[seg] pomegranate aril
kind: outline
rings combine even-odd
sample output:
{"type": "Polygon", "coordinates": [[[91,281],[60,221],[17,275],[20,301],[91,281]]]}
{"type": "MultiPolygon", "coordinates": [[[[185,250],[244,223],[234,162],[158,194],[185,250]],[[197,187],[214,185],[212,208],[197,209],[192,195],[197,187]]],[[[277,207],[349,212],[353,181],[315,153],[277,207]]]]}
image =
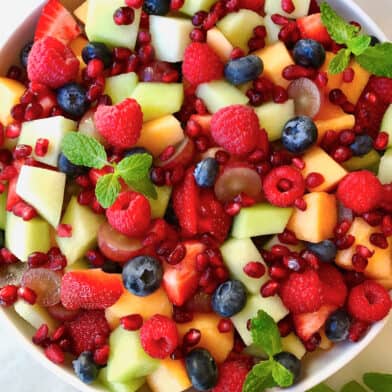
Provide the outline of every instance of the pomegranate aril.
{"type": "Polygon", "coordinates": [[[321,342],[321,337],[319,333],[315,333],[311,338],[304,342],[303,343],[305,347],[308,352],[312,352],[315,351],[320,344],[321,342]]]}
{"type": "Polygon", "coordinates": [[[197,137],[195,141],[195,145],[197,150],[202,153],[206,151],[209,147],[209,142],[207,138],[208,137],[202,136],[198,137],[197,137]]]}
{"type": "Polygon", "coordinates": [[[33,103],[29,103],[26,107],[24,115],[24,119],[25,121],[29,121],[34,120],[40,118],[43,114],[44,109],[43,108],[40,103],[36,103],[32,102],[33,103]]]}
{"type": "Polygon", "coordinates": [[[244,51],[240,48],[238,47],[234,47],[230,54],[230,59],[232,60],[240,58],[245,56],[245,55],[244,51]]]}
{"type": "Polygon", "coordinates": [[[36,303],[37,297],[36,293],[31,289],[28,287],[20,287],[18,290],[18,297],[22,299],[31,305],[33,305],[36,303]]]}
{"type": "Polygon", "coordinates": [[[313,173],[309,173],[306,178],[305,181],[307,188],[315,188],[321,185],[325,180],[323,175],[319,173],[315,172],[311,172],[313,173]]]}
{"type": "Polygon", "coordinates": [[[362,217],[369,225],[374,226],[372,227],[378,226],[382,223],[383,217],[383,216],[380,212],[374,211],[366,213],[365,212],[362,216],[362,217]]]}
{"type": "Polygon", "coordinates": [[[340,146],[336,148],[331,152],[331,155],[335,161],[336,161],[339,163],[345,162],[346,161],[352,157],[352,153],[351,149],[345,146],[340,146]]]}
{"type": "Polygon", "coordinates": [[[365,258],[369,258],[373,256],[374,252],[374,251],[369,250],[366,246],[362,245],[357,245],[356,248],[356,252],[361,255],[361,256],[365,258]]]}
{"type": "Polygon", "coordinates": [[[55,342],[63,338],[66,332],[66,328],[65,325],[60,325],[53,333],[51,337],[51,340],[55,342]]]}
{"type": "Polygon", "coordinates": [[[193,26],[197,27],[201,25],[207,16],[208,15],[206,11],[199,11],[195,13],[192,18],[192,22],[193,26]]]}
{"type": "Polygon", "coordinates": [[[91,265],[92,266],[95,268],[99,268],[103,267],[104,263],[105,263],[105,259],[103,255],[100,251],[96,250],[91,250],[87,251],[85,256],[91,265]]]}
{"type": "Polygon", "coordinates": [[[248,41],[248,45],[249,51],[253,51],[264,48],[265,46],[265,38],[253,37],[248,41]]]}
{"type": "Polygon", "coordinates": [[[332,104],[339,105],[339,106],[347,102],[347,98],[341,89],[334,89],[330,91],[329,95],[329,99],[332,104]]]}
{"type": "Polygon", "coordinates": [[[10,306],[14,304],[17,299],[17,297],[18,287],[14,285],[7,285],[0,289],[0,305],[3,306],[10,306]]]}
{"type": "Polygon", "coordinates": [[[381,225],[381,229],[384,235],[388,237],[392,235],[392,216],[390,215],[385,215],[383,218],[381,225]]]}
{"type": "Polygon", "coordinates": [[[302,250],[300,254],[301,259],[299,260],[304,260],[307,266],[315,270],[318,270],[320,266],[320,261],[318,257],[313,253],[308,250],[302,250]]]}
{"type": "Polygon", "coordinates": [[[8,264],[13,264],[18,262],[18,261],[17,257],[10,252],[7,248],[1,248],[0,253],[3,263],[8,264]]]}
{"type": "Polygon", "coordinates": [[[387,148],[389,140],[389,134],[383,131],[379,133],[374,141],[373,146],[376,150],[381,151],[385,150],[387,148]]]}
{"type": "Polygon", "coordinates": [[[288,277],[289,273],[289,272],[287,268],[283,266],[283,264],[279,262],[274,262],[268,269],[268,273],[271,279],[275,280],[276,281],[280,281],[284,280],[288,277]]]}
{"type": "Polygon", "coordinates": [[[341,106],[341,107],[345,113],[350,114],[354,114],[355,112],[355,105],[348,101],[345,101],[341,106]]]}
{"type": "Polygon", "coordinates": [[[34,151],[34,152],[37,156],[42,157],[46,155],[48,150],[49,144],[49,140],[45,138],[38,138],[35,144],[34,151]]]}
{"type": "Polygon", "coordinates": [[[173,308],[173,320],[177,323],[187,323],[193,320],[193,312],[187,311],[175,306],[173,308]]]}
{"type": "Polygon", "coordinates": [[[343,130],[339,135],[339,140],[342,145],[348,146],[352,144],[355,140],[356,136],[355,132],[351,130],[343,130]]]}
{"type": "Polygon", "coordinates": [[[32,340],[34,344],[39,345],[43,343],[48,337],[49,329],[47,324],[42,324],[36,331],[32,338],[32,340]]]}
{"type": "Polygon", "coordinates": [[[17,203],[13,206],[12,211],[15,216],[21,217],[24,221],[28,221],[32,219],[38,215],[37,211],[31,206],[26,203],[22,201],[17,203]]]}
{"type": "Polygon", "coordinates": [[[383,233],[372,233],[369,239],[370,243],[377,247],[381,249],[387,249],[389,245],[387,239],[383,233]]]}
{"type": "Polygon", "coordinates": [[[90,205],[94,199],[95,195],[94,190],[84,190],[80,192],[77,198],[78,203],[85,206],[90,205]]]}
{"type": "Polygon", "coordinates": [[[169,147],[168,145],[160,155],[159,158],[162,161],[167,161],[168,159],[172,157],[176,150],[175,146],[171,145],[169,147]]]}
{"type": "Polygon", "coordinates": [[[184,258],[186,254],[186,249],[184,245],[182,244],[178,244],[170,254],[167,258],[166,261],[171,265],[175,265],[181,262],[184,258]]]}
{"type": "Polygon", "coordinates": [[[292,245],[297,245],[299,242],[294,233],[294,232],[291,231],[287,229],[285,229],[282,233],[278,234],[278,238],[281,243],[292,245]]]}
{"type": "Polygon", "coordinates": [[[182,343],[184,347],[191,347],[195,346],[200,342],[201,338],[201,331],[197,329],[193,328],[192,328],[184,335],[182,343]]]}
{"type": "Polygon", "coordinates": [[[202,272],[206,270],[209,265],[209,258],[207,254],[205,253],[199,253],[196,257],[196,268],[198,272],[202,272]]]}
{"type": "Polygon", "coordinates": [[[129,7],[136,9],[137,9],[141,8],[143,4],[143,0],[125,0],[125,4],[129,7]]]}
{"type": "Polygon", "coordinates": [[[360,272],[364,272],[368,264],[368,260],[360,254],[359,253],[355,253],[352,257],[352,265],[355,271],[360,272]]]}
{"type": "Polygon", "coordinates": [[[114,12],[113,17],[114,22],[118,25],[128,25],[132,24],[134,20],[135,14],[134,10],[130,7],[120,7],[114,12]]]}
{"type": "Polygon", "coordinates": [[[14,148],[13,155],[14,159],[16,160],[25,158],[31,155],[32,151],[32,147],[29,145],[23,144],[19,144],[14,148]]]}
{"type": "Polygon", "coordinates": [[[243,270],[246,275],[252,278],[256,279],[260,278],[265,274],[266,270],[266,269],[263,263],[254,261],[250,261],[244,266],[243,270]]]}
{"type": "Polygon", "coordinates": [[[93,355],[93,359],[96,364],[100,366],[103,366],[107,364],[109,356],[110,350],[110,346],[108,345],[106,345],[102,347],[95,350],[93,355]]]}
{"type": "Polygon", "coordinates": [[[206,31],[200,28],[195,28],[190,32],[189,36],[190,38],[193,42],[205,42],[206,40],[206,31]]]}
{"type": "Polygon", "coordinates": [[[282,10],[289,14],[293,13],[295,9],[295,4],[294,6],[293,0],[281,0],[281,6],[282,10]]]}
{"type": "Polygon", "coordinates": [[[72,226],[69,224],[59,224],[56,231],[58,236],[64,238],[68,238],[72,237],[72,226]]]}
{"type": "Polygon", "coordinates": [[[21,132],[21,123],[19,122],[15,122],[6,126],[5,133],[6,137],[13,139],[19,137],[19,136],[21,132]]]}
{"type": "Polygon", "coordinates": [[[318,72],[318,73],[314,81],[317,86],[322,89],[323,88],[328,84],[328,74],[325,72],[318,72]]]}
{"type": "Polygon", "coordinates": [[[221,319],[219,322],[217,327],[220,333],[224,333],[231,332],[233,329],[233,325],[231,320],[229,319],[221,319]]]}
{"type": "Polygon", "coordinates": [[[339,250],[342,250],[350,248],[354,243],[355,242],[355,238],[353,235],[349,234],[338,238],[336,241],[336,245],[339,250]]]}
{"type": "Polygon", "coordinates": [[[271,280],[269,280],[262,286],[260,290],[260,294],[264,297],[270,297],[275,295],[278,291],[280,287],[280,286],[279,282],[271,280]]]}
{"type": "Polygon", "coordinates": [[[60,347],[60,346],[54,343],[52,343],[44,351],[47,358],[51,361],[56,364],[60,364],[64,363],[65,359],[65,357],[64,353],[60,347]]]}
{"type": "Polygon", "coordinates": [[[25,111],[27,105],[22,103],[14,105],[11,110],[11,115],[14,120],[19,121],[24,121],[25,111]]]}
{"type": "Polygon", "coordinates": [[[282,26],[287,25],[290,21],[290,20],[282,15],[278,14],[273,14],[271,17],[272,21],[276,24],[280,26],[282,26]]]}
{"type": "Polygon", "coordinates": [[[297,65],[289,65],[282,71],[282,75],[285,79],[290,81],[301,78],[308,78],[312,79],[317,75],[317,71],[313,69],[309,68],[307,68],[297,65]]]}
{"type": "Polygon", "coordinates": [[[288,269],[292,271],[299,272],[303,271],[305,268],[306,264],[305,260],[298,255],[292,255],[288,256],[284,256],[282,262],[284,266],[288,269]]]}
{"type": "Polygon", "coordinates": [[[241,204],[237,202],[230,202],[225,204],[225,212],[230,216],[234,216],[238,214],[240,212],[241,208],[241,204]]]}
{"type": "Polygon", "coordinates": [[[354,80],[355,74],[355,70],[354,72],[353,68],[349,67],[350,68],[346,68],[343,72],[343,81],[346,83],[350,83],[354,80]]]}
{"type": "Polygon", "coordinates": [[[280,334],[281,337],[284,337],[290,334],[293,330],[293,323],[290,315],[285,317],[278,322],[278,327],[280,334]]]}
{"type": "Polygon", "coordinates": [[[139,330],[143,324],[143,319],[141,315],[139,314],[134,314],[126,316],[120,318],[120,323],[123,328],[127,330],[134,331],[139,330]]]}
{"type": "Polygon", "coordinates": [[[60,341],[58,344],[61,349],[65,352],[70,352],[71,348],[71,343],[69,339],[66,338],[61,340],[60,341]]]}

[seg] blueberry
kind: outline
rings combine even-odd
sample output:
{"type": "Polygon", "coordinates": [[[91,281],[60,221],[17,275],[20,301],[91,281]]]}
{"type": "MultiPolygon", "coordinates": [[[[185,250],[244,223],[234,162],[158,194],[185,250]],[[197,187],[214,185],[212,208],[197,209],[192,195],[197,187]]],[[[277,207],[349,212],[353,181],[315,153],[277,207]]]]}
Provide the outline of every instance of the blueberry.
{"type": "Polygon", "coordinates": [[[297,380],[301,372],[301,362],[296,356],[291,353],[282,351],[274,356],[274,359],[278,362],[293,374],[294,378],[294,382],[297,380]]]}
{"type": "Polygon", "coordinates": [[[348,337],[350,326],[350,320],[349,316],[346,311],[340,309],[331,314],[327,320],[325,326],[325,332],[328,339],[334,342],[339,342],[344,340],[348,337]]]}
{"type": "Polygon", "coordinates": [[[257,78],[263,71],[263,63],[261,59],[257,56],[253,55],[249,55],[238,59],[230,60],[225,66],[224,73],[226,78],[231,84],[235,85],[239,85],[253,80],[257,78]]]}
{"type": "Polygon", "coordinates": [[[373,146],[373,140],[369,135],[363,134],[365,135],[358,135],[350,146],[350,148],[354,156],[360,156],[364,155],[368,153],[372,150],[373,146]]]}
{"type": "Polygon", "coordinates": [[[97,378],[98,374],[98,369],[93,360],[93,356],[91,352],[86,351],[81,353],[77,359],[72,362],[73,368],[76,374],[82,382],[87,383],[85,384],[90,384],[97,378]]]}
{"type": "Polygon", "coordinates": [[[306,116],[298,116],[288,121],[285,125],[282,132],[282,143],[285,148],[289,151],[295,153],[302,153],[308,148],[314,144],[317,140],[318,134],[317,128],[315,124],[312,119],[306,116]]]}
{"type": "Polygon", "coordinates": [[[125,157],[131,156],[137,154],[151,154],[148,150],[143,147],[134,147],[125,151],[124,156],[125,157]]]}
{"type": "Polygon", "coordinates": [[[198,348],[194,349],[187,354],[185,360],[186,370],[192,384],[194,388],[200,391],[205,391],[211,389],[216,385],[218,378],[218,371],[216,363],[214,359],[206,349],[198,348]]]}
{"type": "Polygon", "coordinates": [[[324,47],[318,42],[314,40],[310,39],[303,39],[298,41],[294,47],[293,52],[293,56],[296,64],[306,67],[318,68],[322,66],[325,61],[326,56],[324,47]]]}
{"type": "Polygon", "coordinates": [[[216,176],[218,172],[218,167],[219,169],[218,162],[213,158],[205,158],[197,164],[194,173],[194,177],[196,182],[199,187],[205,188],[212,187],[214,184],[216,176]]]}
{"type": "Polygon", "coordinates": [[[307,243],[307,248],[318,257],[321,261],[325,262],[329,262],[333,261],[335,257],[337,252],[337,248],[334,242],[329,240],[325,240],[318,243],[307,243]]]}
{"type": "Polygon", "coordinates": [[[85,88],[80,85],[76,83],[70,83],[65,85],[57,90],[57,100],[60,107],[63,111],[70,115],[74,117],[81,117],[87,110],[89,106],[89,103],[86,96],[86,92],[85,88]]]}
{"type": "Polygon", "coordinates": [[[380,40],[375,36],[371,35],[370,38],[371,36],[370,46],[374,46],[379,43],[380,43],[380,40]]]}
{"type": "Polygon", "coordinates": [[[20,53],[20,61],[21,65],[25,68],[27,68],[28,58],[28,56],[33,45],[33,41],[30,41],[25,44],[20,53]]]}
{"type": "Polygon", "coordinates": [[[90,42],[82,49],[82,58],[86,65],[89,61],[93,59],[99,59],[104,63],[104,67],[107,68],[112,64],[112,53],[110,49],[103,43],[97,42],[90,42]]]}
{"type": "Polygon", "coordinates": [[[214,293],[212,299],[212,306],[214,311],[218,314],[223,317],[230,317],[241,311],[245,306],[247,297],[244,285],[240,281],[236,280],[229,280],[221,284],[220,284],[214,293]]]}
{"type": "Polygon", "coordinates": [[[138,296],[146,296],[157,290],[160,286],[162,280],[163,272],[161,264],[157,259],[150,256],[137,256],[127,262],[123,269],[122,276],[124,285],[128,291],[138,296]]]}
{"type": "Polygon", "coordinates": [[[170,10],[170,0],[145,0],[143,4],[143,9],[147,14],[154,15],[166,15],[170,10]]]}
{"type": "Polygon", "coordinates": [[[75,165],[68,160],[66,156],[62,153],[61,152],[58,158],[58,167],[59,171],[64,173],[68,176],[72,178],[76,177],[85,173],[88,169],[87,167],[75,165]]]}

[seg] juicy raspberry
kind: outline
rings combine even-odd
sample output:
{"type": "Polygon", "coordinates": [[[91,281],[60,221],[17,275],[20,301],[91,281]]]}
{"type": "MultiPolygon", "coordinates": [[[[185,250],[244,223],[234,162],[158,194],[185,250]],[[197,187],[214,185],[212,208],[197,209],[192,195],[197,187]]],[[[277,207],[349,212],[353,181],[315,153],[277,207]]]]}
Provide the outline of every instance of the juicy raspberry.
{"type": "Polygon", "coordinates": [[[303,273],[292,273],[286,282],[283,283],[280,290],[280,295],[285,306],[293,313],[305,313],[317,311],[322,305],[322,285],[317,273],[312,270],[308,270],[303,273]]]}
{"type": "Polygon", "coordinates": [[[250,370],[248,364],[244,361],[236,360],[238,361],[230,361],[222,363],[219,367],[219,376],[217,384],[210,392],[241,392],[245,380],[250,370]]]}
{"type": "Polygon", "coordinates": [[[104,311],[100,310],[89,310],[81,313],[75,320],[65,323],[66,329],[71,341],[72,352],[77,355],[85,351],[93,351],[95,347],[95,336],[100,335],[106,338],[110,335],[110,329],[105,317],[104,311]]]}
{"type": "Polygon", "coordinates": [[[256,12],[259,12],[264,9],[263,8],[264,6],[265,0],[239,0],[239,8],[241,9],[243,8],[252,10],[256,12]]]}
{"type": "Polygon", "coordinates": [[[242,105],[232,105],[221,109],[212,116],[211,123],[211,134],[215,142],[224,148],[229,152],[233,154],[247,154],[257,147],[260,136],[260,132],[259,121],[257,116],[252,108],[242,105]]]}
{"type": "Polygon", "coordinates": [[[176,324],[173,320],[165,316],[157,314],[146,321],[141,328],[140,333],[141,343],[143,348],[151,357],[156,358],[163,359],[169,356],[177,347],[179,343],[179,337],[176,324]]]}
{"type": "Polygon", "coordinates": [[[367,322],[375,322],[381,320],[388,315],[392,304],[388,291],[382,286],[376,282],[368,280],[359,285],[354,287],[349,294],[347,307],[350,314],[357,319],[367,322]]]}
{"type": "Polygon", "coordinates": [[[131,191],[126,191],[119,194],[113,205],[106,210],[106,216],[110,225],[115,229],[121,233],[133,237],[139,237],[145,234],[149,226],[151,218],[151,210],[150,205],[146,197],[138,193],[131,191]]]}
{"type": "Polygon", "coordinates": [[[391,213],[392,213],[392,184],[386,184],[384,185],[383,186],[383,195],[381,203],[381,207],[387,211],[391,213]]]}
{"type": "Polygon", "coordinates": [[[114,106],[99,105],[94,115],[95,124],[99,132],[112,146],[123,149],[132,147],[137,141],[140,136],[143,120],[143,116],[140,105],[133,99],[129,98],[114,106]]]}
{"type": "Polygon", "coordinates": [[[317,272],[321,281],[323,302],[324,304],[333,305],[340,307],[344,305],[347,295],[347,287],[345,283],[342,275],[338,269],[331,265],[326,263],[321,263],[319,268],[317,272]]]}
{"type": "Polygon", "coordinates": [[[79,61],[75,56],[71,49],[55,38],[49,36],[38,40],[34,43],[28,57],[27,71],[29,80],[33,82],[38,82],[53,88],[57,88],[76,79],[79,69],[79,61]]]}
{"type": "Polygon", "coordinates": [[[266,199],[272,204],[281,207],[292,206],[296,199],[302,197],[305,191],[305,182],[300,172],[296,169],[290,166],[281,166],[271,170],[264,179],[263,184],[263,188],[266,199]],[[287,185],[288,189],[282,186],[283,182],[287,185]]]}
{"type": "Polygon", "coordinates": [[[360,214],[371,211],[378,206],[382,198],[382,186],[378,178],[372,173],[366,170],[354,172],[349,174],[339,183],[336,195],[338,199],[343,203],[345,207],[352,209],[355,213],[360,214]]]}
{"type": "Polygon", "coordinates": [[[392,103],[392,79],[384,77],[382,77],[372,76],[369,81],[368,86],[368,88],[380,98],[383,102],[388,103],[392,103]]]}
{"type": "Polygon", "coordinates": [[[222,78],[223,76],[223,64],[217,54],[205,43],[194,42],[187,46],[184,55],[184,59],[182,67],[183,75],[190,83],[194,85],[222,78]]]}

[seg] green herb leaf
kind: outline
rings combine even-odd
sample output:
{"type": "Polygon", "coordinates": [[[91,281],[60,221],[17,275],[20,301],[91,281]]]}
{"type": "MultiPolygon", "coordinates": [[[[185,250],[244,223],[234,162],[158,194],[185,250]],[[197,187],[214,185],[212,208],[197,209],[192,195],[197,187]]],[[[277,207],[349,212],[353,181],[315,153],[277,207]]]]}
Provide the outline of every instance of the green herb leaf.
{"type": "Polygon", "coordinates": [[[147,176],[144,178],[142,178],[136,181],[126,181],[127,185],[129,185],[135,191],[143,194],[149,198],[156,200],[157,198],[157,192],[149,177],[147,176]]]}
{"type": "Polygon", "coordinates": [[[125,158],[120,161],[116,168],[116,172],[126,181],[133,182],[138,181],[145,178],[148,173],[150,168],[152,164],[152,155],[145,153],[141,154],[135,154],[125,158]]]}
{"type": "Polygon", "coordinates": [[[364,68],[370,72],[378,76],[382,76],[392,78],[392,43],[388,42],[384,43],[378,44],[372,47],[368,47],[363,53],[356,57],[357,62],[364,68]]]}
{"type": "Polygon", "coordinates": [[[95,194],[99,203],[100,203],[102,207],[107,208],[111,206],[115,201],[121,189],[121,185],[116,175],[112,173],[100,177],[97,183],[95,190],[95,194]]]}
{"type": "Polygon", "coordinates": [[[367,387],[368,386],[373,392],[389,392],[391,391],[392,381],[392,375],[385,374],[379,373],[366,373],[363,377],[363,381],[367,387]]]}
{"type": "Polygon", "coordinates": [[[323,384],[320,384],[307,391],[308,392],[336,392],[328,386],[326,384],[322,383],[323,384]]]}
{"type": "Polygon", "coordinates": [[[252,369],[248,374],[243,386],[242,392],[263,392],[266,388],[270,388],[276,386],[276,384],[272,377],[272,371],[273,361],[264,361],[255,365],[252,369]]]}
{"type": "Polygon", "coordinates": [[[278,362],[274,360],[272,368],[272,376],[275,382],[281,387],[287,387],[292,385],[294,381],[294,377],[293,373],[288,370],[288,369],[278,362]]]}
{"type": "Polygon", "coordinates": [[[77,132],[69,132],[64,136],[62,143],[62,152],[71,163],[78,165],[100,169],[107,164],[107,156],[104,148],[95,138],[84,135],[77,132]]]}
{"type": "Polygon", "coordinates": [[[330,63],[329,68],[329,72],[332,74],[337,74],[344,71],[348,66],[349,64],[350,58],[350,54],[351,54],[349,49],[341,49],[333,59],[330,63]]]}
{"type": "Polygon", "coordinates": [[[366,35],[359,35],[353,38],[354,39],[349,40],[347,44],[352,53],[357,56],[362,54],[369,46],[371,41],[371,37],[366,35]]]}
{"type": "Polygon", "coordinates": [[[279,330],[274,320],[266,312],[262,310],[258,312],[257,317],[253,318],[251,322],[251,332],[254,343],[259,346],[271,357],[278,353],[282,351],[282,345],[279,330]]]}
{"type": "Polygon", "coordinates": [[[356,381],[352,381],[344,385],[340,392],[367,392],[367,390],[357,382],[356,381]]]}

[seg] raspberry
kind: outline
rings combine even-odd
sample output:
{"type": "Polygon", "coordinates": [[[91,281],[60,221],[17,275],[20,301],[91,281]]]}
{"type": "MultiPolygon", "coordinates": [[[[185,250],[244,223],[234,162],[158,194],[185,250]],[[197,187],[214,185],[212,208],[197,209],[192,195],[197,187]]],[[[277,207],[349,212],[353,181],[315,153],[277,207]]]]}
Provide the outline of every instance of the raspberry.
{"type": "Polygon", "coordinates": [[[323,302],[324,304],[333,305],[340,307],[344,305],[347,295],[347,288],[342,275],[337,268],[329,264],[325,263],[321,263],[319,268],[317,272],[321,281],[323,302]]]}
{"type": "Polygon", "coordinates": [[[260,132],[259,121],[257,116],[252,108],[242,105],[232,105],[221,109],[212,116],[211,123],[211,134],[215,142],[224,148],[229,152],[233,154],[248,154],[257,147],[260,136],[260,132]]]}
{"type": "Polygon", "coordinates": [[[353,288],[349,294],[348,303],[347,307],[349,312],[354,318],[367,322],[375,322],[381,320],[388,315],[391,307],[391,300],[388,291],[382,286],[376,282],[368,280],[353,288]]]}
{"type": "Polygon", "coordinates": [[[196,85],[218,79],[223,78],[223,64],[217,54],[205,43],[194,42],[187,46],[184,54],[184,58],[182,67],[183,75],[191,84],[196,85]]]}
{"type": "Polygon", "coordinates": [[[143,348],[151,357],[156,358],[163,359],[169,356],[177,347],[179,343],[179,337],[176,324],[173,320],[165,316],[157,314],[146,321],[141,328],[140,333],[141,343],[143,348]]]}
{"type": "Polygon", "coordinates": [[[366,170],[353,172],[344,177],[342,181],[339,183],[336,195],[338,199],[343,203],[345,207],[352,209],[356,214],[362,214],[370,211],[377,207],[381,201],[382,197],[382,186],[378,178],[372,173],[366,170]]]}
{"type": "Polygon", "coordinates": [[[110,225],[122,234],[134,237],[139,237],[145,234],[149,226],[151,218],[151,210],[150,205],[146,197],[138,193],[131,191],[126,191],[119,194],[113,205],[106,210],[106,216],[110,225]]]}
{"type": "Polygon", "coordinates": [[[33,82],[38,82],[53,88],[57,88],[76,79],[79,69],[79,61],[75,56],[72,50],[55,38],[49,36],[38,40],[33,45],[28,57],[27,71],[29,80],[33,82]]]}
{"type": "Polygon", "coordinates": [[[250,369],[248,365],[245,361],[237,360],[235,361],[230,361],[222,363],[219,367],[219,376],[218,381],[216,385],[210,392],[241,392],[245,380],[250,369]]]}
{"type": "Polygon", "coordinates": [[[392,103],[392,79],[384,77],[382,77],[372,76],[369,81],[368,86],[368,88],[378,96],[383,102],[388,103],[392,103]]]}
{"type": "Polygon", "coordinates": [[[140,136],[143,120],[143,115],[140,106],[136,100],[129,98],[114,106],[99,105],[94,115],[95,124],[99,132],[112,146],[123,149],[129,148],[134,145],[140,136]]]}
{"type": "Polygon", "coordinates": [[[263,184],[263,188],[266,199],[272,204],[281,207],[285,207],[293,205],[296,199],[301,198],[305,191],[305,182],[300,172],[296,169],[290,166],[281,166],[271,170],[264,179],[263,184]]]}
{"type": "Polygon", "coordinates": [[[95,337],[100,335],[106,338],[110,335],[110,329],[105,317],[105,314],[103,310],[89,310],[81,313],[75,320],[65,323],[66,329],[71,341],[71,349],[76,356],[85,351],[93,351],[95,347],[95,337]]]}
{"type": "Polygon", "coordinates": [[[280,290],[280,295],[285,306],[294,314],[314,312],[318,310],[322,305],[322,284],[316,272],[309,270],[302,273],[292,273],[286,282],[283,283],[280,290]]]}

